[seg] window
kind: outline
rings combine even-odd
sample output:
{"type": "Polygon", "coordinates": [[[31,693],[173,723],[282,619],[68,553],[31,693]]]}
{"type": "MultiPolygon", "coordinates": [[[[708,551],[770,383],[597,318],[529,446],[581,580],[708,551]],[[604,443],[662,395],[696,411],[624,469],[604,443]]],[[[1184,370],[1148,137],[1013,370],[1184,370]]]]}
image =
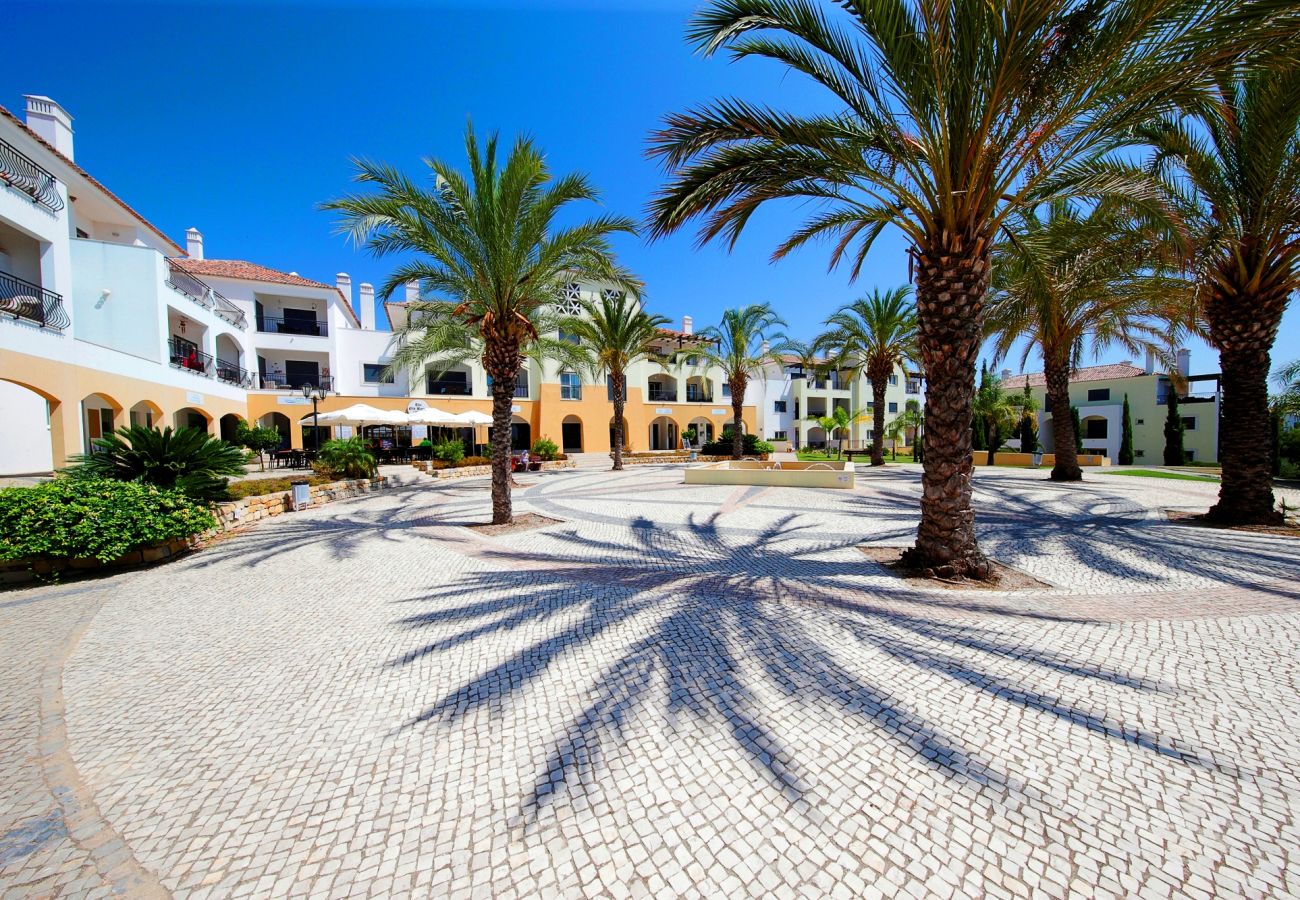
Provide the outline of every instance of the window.
{"type": "Polygon", "coordinates": [[[392,373],[386,373],[387,366],[385,364],[373,363],[365,363],[363,366],[363,381],[366,383],[393,384],[394,380],[392,373]]]}
{"type": "Polygon", "coordinates": [[[896,386],[898,383],[898,378],[897,374],[891,374],[888,380],[888,384],[896,386]]]}
{"type": "Polygon", "coordinates": [[[918,378],[908,378],[906,384],[906,393],[911,394],[919,394],[921,389],[920,379],[918,378]]]}
{"type": "Polygon", "coordinates": [[[1195,459],[1195,450],[1191,449],[1185,449],[1185,460],[1188,462],[1193,462],[1195,459]]]}
{"type": "Polygon", "coordinates": [[[898,402],[888,402],[888,413],[898,413],[898,402]]]}
{"type": "Polygon", "coordinates": [[[774,402],[774,412],[779,413],[785,413],[787,410],[787,401],[779,400],[774,402]]]}
{"type": "Polygon", "coordinates": [[[722,386],[722,397],[731,397],[731,387],[729,383],[724,382],[722,386]]]}
{"type": "Polygon", "coordinates": [[[1185,416],[1181,418],[1185,430],[1190,431],[1196,430],[1196,424],[1197,420],[1195,416],[1185,416]]]}
{"type": "Polygon", "coordinates": [[[1136,421],[1136,425],[1144,425],[1144,419],[1137,419],[1136,421]]]}
{"type": "Polygon", "coordinates": [[[581,382],[580,377],[577,373],[569,372],[560,372],[561,396],[562,399],[576,400],[581,400],[581,382]]]}
{"type": "Polygon", "coordinates": [[[687,365],[692,366],[698,366],[698,356],[692,355],[687,357],[686,361],[687,365]]]}
{"type": "Polygon", "coordinates": [[[773,440],[779,441],[783,441],[788,439],[787,432],[783,430],[774,431],[773,440]]]}
{"type": "Polygon", "coordinates": [[[1135,450],[1135,457],[1139,458],[1144,457],[1144,450],[1140,448],[1135,450]]]}
{"type": "Polygon", "coordinates": [[[1110,389],[1090,389],[1088,392],[1088,401],[1108,401],[1110,398],[1110,389]]]}
{"type": "Polygon", "coordinates": [[[1103,418],[1089,418],[1084,421],[1085,438],[1092,440],[1104,440],[1108,438],[1108,421],[1103,418]]]}
{"type": "Polygon", "coordinates": [[[567,332],[563,329],[559,329],[558,334],[559,341],[566,341],[574,345],[580,345],[580,339],[578,335],[567,332]]]}
{"type": "Polygon", "coordinates": [[[580,287],[578,283],[569,283],[557,289],[556,310],[562,315],[579,315],[582,311],[580,287]]]}
{"type": "Polygon", "coordinates": [[[874,429],[867,429],[865,437],[866,441],[874,441],[874,429]]]}

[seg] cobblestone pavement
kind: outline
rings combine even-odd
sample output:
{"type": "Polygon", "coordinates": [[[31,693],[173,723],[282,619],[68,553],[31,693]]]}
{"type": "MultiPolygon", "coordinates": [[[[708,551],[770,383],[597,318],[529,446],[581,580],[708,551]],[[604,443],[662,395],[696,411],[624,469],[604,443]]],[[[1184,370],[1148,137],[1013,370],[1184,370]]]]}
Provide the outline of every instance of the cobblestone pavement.
{"type": "Polygon", "coordinates": [[[1161,509],[1206,509],[1216,487],[1184,481],[1095,477],[1081,486],[1054,486],[1036,473],[978,472],[979,531],[986,550],[1054,587],[1011,593],[918,589],[875,568],[857,544],[906,544],[917,520],[918,472],[902,466],[863,474],[854,492],[683,485],[680,468],[640,468],[621,473],[578,471],[526,477],[517,505],[563,521],[544,529],[488,539],[458,526],[487,516],[486,480],[411,487],[266,522],[170,565],[104,579],[0,594],[0,892],[9,895],[353,896],[402,894],[472,896],[1254,896],[1300,894],[1300,657],[1300,541],[1168,524],[1161,509]]]}

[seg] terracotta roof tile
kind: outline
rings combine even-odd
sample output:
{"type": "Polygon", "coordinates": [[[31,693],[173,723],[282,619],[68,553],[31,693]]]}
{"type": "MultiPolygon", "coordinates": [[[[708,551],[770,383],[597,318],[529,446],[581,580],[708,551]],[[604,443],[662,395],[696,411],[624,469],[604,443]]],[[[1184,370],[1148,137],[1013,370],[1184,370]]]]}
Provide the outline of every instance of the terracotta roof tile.
{"type": "Polygon", "coordinates": [[[85,169],[63,154],[38,134],[32,130],[20,119],[5,107],[0,106],[0,116],[7,118],[55,156],[78,173],[130,215],[148,228],[179,253],[184,252],[182,248],[159,229],[141,215],[90,174],[85,169]]]}
{"type": "MultiPolygon", "coordinates": [[[[1135,377],[1149,374],[1142,368],[1134,365],[1121,363],[1082,367],[1071,373],[1070,380],[1072,384],[1076,383],[1135,377]]],[[[1043,373],[1031,373],[1026,375],[1016,375],[1003,381],[1004,387],[1011,389],[1023,389],[1026,382],[1032,387],[1045,387],[1045,377],[1043,373]]]]}
{"type": "Polygon", "coordinates": [[[190,258],[180,258],[171,261],[194,275],[237,279],[333,290],[335,286],[307,279],[292,273],[287,273],[245,261],[235,260],[198,260],[190,258]]]}

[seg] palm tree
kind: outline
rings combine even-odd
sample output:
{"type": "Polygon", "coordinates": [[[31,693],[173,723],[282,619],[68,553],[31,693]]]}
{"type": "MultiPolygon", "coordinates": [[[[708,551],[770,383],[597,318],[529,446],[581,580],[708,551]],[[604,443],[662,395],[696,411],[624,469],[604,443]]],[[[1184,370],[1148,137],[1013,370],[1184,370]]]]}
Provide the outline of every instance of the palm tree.
{"type": "Polygon", "coordinates": [[[982,366],[981,379],[973,401],[974,420],[984,426],[988,447],[987,465],[994,465],[996,452],[1001,442],[1000,435],[1003,429],[1012,429],[1017,425],[1023,414],[1018,398],[1008,393],[997,375],[982,366]]]}
{"type": "Polygon", "coordinates": [[[875,290],[869,295],[844,306],[825,321],[829,329],[817,338],[815,346],[832,357],[832,368],[852,370],[856,381],[857,374],[864,371],[871,385],[874,411],[871,462],[873,466],[883,465],[886,395],[889,378],[897,368],[916,358],[917,319],[914,305],[910,301],[910,287],[899,287],[885,292],[875,290]]]}
{"type": "Polygon", "coordinates": [[[1176,238],[1159,218],[1135,214],[1105,203],[1085,212],[1064,201],[1051,204],[1044,215],[1029,209],[1012,218],[993,256],[993,275],[986,329],[994,338],[994,361],[1001,361],[1019,346],[1022,367],[1034,349],[1041,351],[1050,410],[1061,411],[1053,415],[1054,464],[1050,478],[1055,481],[1078,481],[1082,479],[1069,407],[1070,376],[1086,347],[1096,355],[1115,343],[1134,354],[1149,352],[1164,357],[1193,299],[1193,285],[1174,271],[1180,252],[1176,238]]]}
{"type": "Polygon", "coordinates": [[[659,330],[670,321],[664,316],[646,313],[639,300],[630,299],[626,291],[604,290],[599,305],[586,299],[582,304],[586,316],[566,318],[562,324],[564,330],[578,338],[582,347],[591,356],[587,367],[595,377],[607,376],[611,388],[614,417],[613,471],[623,470],[624,413],[627,396],[627,371],[633,364],[656,354],[656,343],[662,336],[659,330]]]}
{"type": "Polygon", "coordinates": [[[700,216],[702,242],[720,237],[733,245],[760,206],[772,200],[809,199],[810,217],[774,252],[777,259],[818,238],[832,239],[831,264],[847,261],[855,278],[877,236],[890,224],[905,233],[916,270],[921,355],[928,382],[925,466],[921,521],[909,564],[945,575],[991,576],[992,569],[976,543],[971,496],[971,408],[992,245],[1007,216],[1055,196],[1148,191],[1123,162],[1101,160],[1115,139],[1162,108],[1172,94],[1253,44],[1288,38],[1300,11],[1263,0],[1122,0],[1082,3],[1072,0],[856,0],[833,5],[815,0],[714,0],[696,14],[688,35],[707,56],[728,49],[734,59],[756,56],[783,64],[827,89],[834,111],[801,115],[732,99],[669,116],[650,146],[670,171],[670,181],[651,203],[652,235],[667,235],[700,216]]]}
{"type": "Polygon", "coordinates": [[[469,177],[439,160],[425,160],[435,180],[432,189],[420,187],[391,166],[358,160],[356,181],[378,187],[378,191],[350,195],[323,205],[342,214],[341,230],[378,257],[398,252],[412,256],[394,269],[380,291],[384,299],[413,280],[421,285],[421,299],[408,304],[408,322],[395,333],[391,368],[417,372],[432,361],[443,370],[478,357],[492,382],[492,523],[512,522],[510,483],[511,410],[518,372],[524,359],[557,359],[570,367],[582,361],[573,344],[551,336],[558,320],[554,304],[580,277],[633,291],[636,281],[616,263],[609,239],[615,234],[636,232],[632,220],[607,214],[565,227],[558,224],[573,203],[598,201],[599,194],[583,174],[552,176],[539,149],[529,139],[517,138],[503,167],[498,165],[496,134],[491,135],[481,148],[471,126],[465,138],[469,177]]]}
{"type": "Polygon", "coordinates": [[[1300,414],[1300,358],[1278,369],[1274,374],[1275,383],[1281,388],[1281,393],[1275,396],[1271,404],[1274,411],[1281,414],[1300,414]]]}
{"type": "Polygon", "coordinates": [[[1280,519],[1274,507],[1270,461],[1261,449],[1269,446],[1271,428],[1267,385],[1271,351],[1284,311],[1300,285],[1300,63],[1293,61],[1257,70],[1235,67],[1185,97],[1181,109],[1138,131],[1138,137],[1154,146],[1153,170],[1169,178],[1198,212],[1202,240],[1194,259],[1203,288],[1201,315],[1210,344],[1220,352],[1223,396],[1222,429],[1230,437],[1221,446],[1222,478],[1218,502],[1208,512],[1209,519],[1229,523],[1271,523],[1280,519]]]}
{"type": "MultiPolygon", "coordinates": [[[[885,437],[890,440],[893,445],[893,456],[896,461],[896,447],[897,441],[901,436],[906,443],[907,432],[911,431],[919,438],[924,420],[923,414],[917,401],[908,399],[905,410],[896,416],[885,428],[885,437]]],[[[916,445],[920,441],[914,440],[914,454],[916,445]]]]}
{"type": "Polygon", "coordinates": [[[720,368],[730,390],[732,410],[732,458],[740,460],[743,450],[743,429],[742,412],[745,395],[750,378],[760,376],[768,365],[782,369],[785,364],[781,354],[789,348],[785,334],[773,329],[785,326],[785,322],[772,310],[769,304],[763,303],[724,311],[720,324],[702,329],[699,335],[707,341],[689,352],[698,355],[703,366],[720,368]]]}

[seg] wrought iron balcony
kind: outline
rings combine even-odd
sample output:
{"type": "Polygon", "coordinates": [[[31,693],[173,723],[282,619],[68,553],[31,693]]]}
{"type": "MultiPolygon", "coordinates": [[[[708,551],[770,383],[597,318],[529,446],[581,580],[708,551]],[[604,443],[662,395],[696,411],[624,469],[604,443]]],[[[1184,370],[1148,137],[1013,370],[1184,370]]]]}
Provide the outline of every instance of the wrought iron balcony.
{"type": "Polygon", "coordinates": [[[244,312],[237,306],[173,260],[168,259],[169,275],[166,283],[170,287],[206,309],[212,310],[219,317],[242,329],[246,328],[247,322],[244,312]]]}
{"type": "Polygon", "coordinates": [[[53,212],[57,212],[63,209],[65,204],[57,189],[57,180],[48,172],[7,142],[0,140],[0,179],[10,186],[31,197],[33,203],[41,204],[53,212]]]}
{"type": "Polygon", "coordinates": [[[287,375],[283,373],[265,373],[260,375],[260,379],[263,389],[285,389],[300,390],[305,385],[310,385],[329,392],[334,390],[332,376],[316,375],[287,375]]]}
{"type": "Polygon", "coordinates": [[[713,402],[713,395],[702,390],[702,389],[688,385],[686,395],[687,402],[713,402]]]}
{"type": "Polygon", "coordinates": [[[207,377],[213,376],[214,360],[212,356],[201,351],[196,343],[181,337],[173,335],[169,340],[169,356],[171,365],[207,377]]]}
{"type": "Polygon", "coordinates": [[[426,385],[427,389],[426,393],[432,395],[469,396],[472,394],[471,386],[465,381],[429,378],[426,385]]]}
{"type": "Polygon", "coordinates": [[[234,363],[217,359],[216,364],[216,376],[219,380],[229,384],[248,388],[252,383],[251,373],[234,363]]]}
{"type": "Polygon", "coordinates": [[[4,272],[0,272],[0,313],[36,323],[43,327],[59,330],[69,327],[70,321],[63,306],[63,298],[58,294],[4,272]]]}
{"type": "Polygon", "coordinates": [[[260,332],[324,337],[328,335],[327,323],[322,320],[287,319],[262,316],[257,318],[256,330],[260,332]]]}
{"type": "Polygon", "coordinates": [[[676,402],[677,397],[677,393],[675,389],[658,388],[654,384],[650,384],[647,395],[649,402],[676,402]]]}

